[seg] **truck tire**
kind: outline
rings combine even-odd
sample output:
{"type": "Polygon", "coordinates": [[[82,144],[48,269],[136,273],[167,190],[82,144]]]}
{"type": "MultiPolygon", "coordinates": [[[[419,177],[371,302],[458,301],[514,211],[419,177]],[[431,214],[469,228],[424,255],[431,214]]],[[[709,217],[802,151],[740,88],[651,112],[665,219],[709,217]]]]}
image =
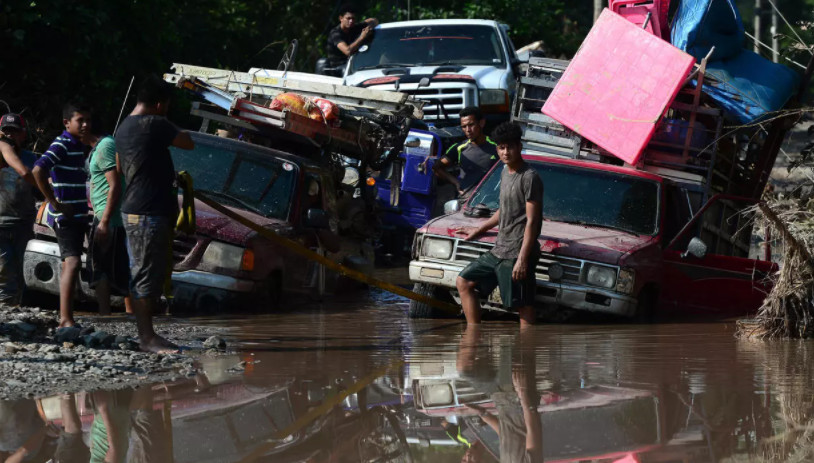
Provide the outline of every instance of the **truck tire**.
{"type": "MultiPolygon", "coordinates": [[[[414,319],[450,318],[448,314],[427,304],[417,301],[411,300],[409,306],[408,313],[408,317],[414,319]]],[[[434,298],[439,298],[441,295],[438,287],[423,283],[415,283],[413,289],[414,292],[426,296],[434,298]]]]}

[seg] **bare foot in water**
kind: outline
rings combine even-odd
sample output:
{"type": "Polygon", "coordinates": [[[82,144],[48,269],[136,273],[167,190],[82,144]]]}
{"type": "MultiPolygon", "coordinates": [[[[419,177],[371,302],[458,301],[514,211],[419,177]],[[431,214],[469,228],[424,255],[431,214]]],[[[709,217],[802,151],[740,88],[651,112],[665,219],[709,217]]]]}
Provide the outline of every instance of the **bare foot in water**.
{"type": "Polygon", "coordinates": [[[141,339],[139,347],[142,352],[146,352],[162,354],[171,354],[180,353],[180,348],[173,343],[159,336],[155,336],[148,339],[141,339]]]}

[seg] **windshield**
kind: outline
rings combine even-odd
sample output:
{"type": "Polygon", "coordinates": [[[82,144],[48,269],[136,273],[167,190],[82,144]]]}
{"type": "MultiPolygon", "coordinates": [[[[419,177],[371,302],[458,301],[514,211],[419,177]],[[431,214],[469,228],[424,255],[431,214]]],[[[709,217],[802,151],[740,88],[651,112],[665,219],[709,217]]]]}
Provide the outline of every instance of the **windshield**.
{"type": "MultiPolygon", "coordinates": [[[[616,173],[536,162],[530,162],[542,179],[544,187],[544,218],[553,221],[575,223],[621,230],[640,235],[654,235],[658,229],[659,184],[654,181],[616,173]]],[[[498,166],[490,174],[473,195],[468,207],[482,205],[493,210],[499,208],[499,190],[502,167],[498,166]]]]}
{"type": "Polygon", "coordinates": [[[434,25],[393,28],[376,29],[374,38],[368,46],[361,49],[353,57],[349,73],[367,69],[407,66],[427,66],[451,64],[464,65],[480,65],[499,66],[504,63],[504,54],[497,30],[493,27],[487,26],[457,25],[434,25]]]}
{"type": "Polygon", "coordinates": [[[245,209],[272,218],[287,220],[289,214],[292,192],[294,188],[298,170],[295,165],[270,156],[252,152],[250,144],[243,146],[196,138],[194,150],[182,150],[172,147],[171,152],[176,171],[187,171],[193,178],[195,190],[205,193],[213,199],[227,206],[245,209]]]}

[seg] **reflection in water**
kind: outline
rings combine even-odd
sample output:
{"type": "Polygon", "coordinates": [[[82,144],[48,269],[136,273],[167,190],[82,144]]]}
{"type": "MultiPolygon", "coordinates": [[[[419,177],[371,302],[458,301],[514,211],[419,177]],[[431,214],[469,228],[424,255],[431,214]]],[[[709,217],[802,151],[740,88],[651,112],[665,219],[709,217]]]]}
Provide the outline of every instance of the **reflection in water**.
{"type": "Polygon", "coordinates": [[[627,326],[536,326],[521,332],[515,323],[496,322],[469,328],[455,321],[410,323],[392,309],[367,308],[363,311],[318,312],[206,322],[230,327],[231,344],[243,346],[238,355],[200,358],[202,374],[186,380],[123,391],[93,391],[54,397],[0,402],[0,462],[232,462],[251,461],[332,463],[336,462],[587,461],[606,463],[655,462],[809,461],[814,460],[814,344],[807,342],[752,343],[733,339],[730,324],[627,326]],[[236,374],[230,367],[245,361],[245,370],[236,374]]]}

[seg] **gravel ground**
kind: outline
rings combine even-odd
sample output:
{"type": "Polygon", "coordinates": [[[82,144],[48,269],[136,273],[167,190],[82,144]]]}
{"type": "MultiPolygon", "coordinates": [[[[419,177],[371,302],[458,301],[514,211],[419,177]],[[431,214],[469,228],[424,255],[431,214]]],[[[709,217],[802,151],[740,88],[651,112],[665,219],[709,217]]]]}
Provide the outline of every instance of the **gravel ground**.
{"type": "Polygon", "coordinates": [[[121,318],[108,321],[97,317],[78,318],[81,329],[56,331],[57,322],[53,313],[34,308],[14,308],[0,305],[0,378],[0,398],[5,400],[26,397],[38,397],[61,393],[105,389],[117,389],[193,376],[197,373],[196,358],[202,355],[217,355],[225,349],[225,342],[209,329],[166,321],[158,321],[156,327],[159,333],[176,343],[191,348],[179,354],[160,355],[139,352],[137,343],[130,337],[135,331],[134,321],[121,318]]]}

